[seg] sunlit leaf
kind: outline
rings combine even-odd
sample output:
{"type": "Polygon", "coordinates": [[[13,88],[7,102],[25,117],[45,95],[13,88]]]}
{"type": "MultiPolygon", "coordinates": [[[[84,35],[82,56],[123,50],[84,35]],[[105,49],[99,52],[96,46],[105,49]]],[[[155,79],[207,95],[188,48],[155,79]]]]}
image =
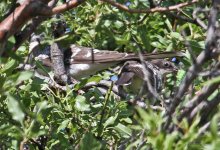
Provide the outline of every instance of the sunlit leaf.
{"type": "Polygon", "coordinates": [[[120,123],[118,125],[114,127],[116,131],[117,130],[119,132],[122,137],[127,138],[130,136],[131,136],[131,131],[132,133],[131,129],[124,125],[120,123]]]}
{"type": "Polygon", "coordinates": [[[7,94],[8,100],[8,109],[11,114],[12,114],[12,118],[17,121],[21,123],[22,125],[23,123],[23,119],[24,121],[25,114],[22,109],[20,104],[16,98],[10,94],[7,94]]]}
{"type": "Polygon", "coordinates": [[[2,69],[1,68],[0,73],[5,73],[12,72],[14,68],[15,68],[17,64],[16,60],[12,59],[10,61],[6,63],[2,69]]]}
{"type": "Polygon", "coordinates": [[[104,124],[104,127],[106,127],[115,123],[116,118],[117,120],[118,114],[114,115],[116,116],[112,116],[108,118],[104,124]]]}
{"type": "Polygon", "coordinates": [[[29,79],[33,76],[33,72],[28,71],[24,71],[20,73],[18,78],[17,79],[16,83],[14,84],[19,84],[21,82],[29,79]]]}
{"type": "Polygon", "coordinates": [[[90,106],[88,103],[87,105],[86,98],[83,96],[78,95],[75,99],[75,108],[79,111],[90,111],[90,106]]]}
{"type": "Polygon", "coordinates": [[[63,121],[60,125],[57,130],[57,132],[60,132],[60,130],[65,130],[65,129],[70,121],[71,120],[67,119],[63,121]]]}

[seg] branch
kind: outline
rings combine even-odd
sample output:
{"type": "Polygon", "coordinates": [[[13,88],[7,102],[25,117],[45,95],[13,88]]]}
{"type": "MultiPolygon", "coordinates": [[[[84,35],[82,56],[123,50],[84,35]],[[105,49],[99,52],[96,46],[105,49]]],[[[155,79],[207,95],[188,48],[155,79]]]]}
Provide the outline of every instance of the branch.
{"type": "Polygon", "coordinates": [[[167,7],[157,7],[150,9],[131,9],[128,7],[122,4],[116,2],[112,0],[101,0],[101,1],[111,4],[111,5],[116,7],[121,10],[131,13],[151,13],[160,12],[175,11],[183,7],[191,5],[196,3],[200,1],[198,0],[193,0],[190,2],[186,2],[171,6],[167,7]]]}
{"type": "Polygon", "coordinates": [[[0,55],[2,54],[5,49],[6,43],[8,38],[13,35],[17,33],[25,24],[28,21],[34,17],[39,16],[51,16],[55,14],[63,12],[72,8],[76,7],[81,4],[87,0],[72,0],[62,5],[58,6],[54,8],[53,9],[46,5],[50,1],[48,0],[37,0],[39,1],[33,0],[26,0],[24,3],[14,10],[14,12],[12,13],[5,19],[0,23],[0,55]]]}
{"type": "Polygon", "coordinates": [[[208,11],[201,8],[196,8],[198,9],[195,9],[193,13],[193,17],[196,21],[203,29],[207,29],[207,27],[205,23],[198,17],[198,13],[206,11],[208,11]]]}
{"type": "Polygon", "coordinates": [[[220,3],[220,2],[215,1],[214,0],[212,9],[210,11],[209,23],[206,40],[206,46],[205,50],[200,53],[196,60],[197,63],[192,65],[189,69],[176,94],[172,102],[172,104],[168,110],[166,115],[168,116],[163,128],[166,130],[169,128],[169,124],[170,125],[172,120],[173,114],[176,108],[181,102],[181,100],[184,94],[185,93],[192,82],[197,76],[200,71],[202,70],[202,66],[205,62],[211,58],[211,54],[213,49],[213,44],[215,47],[214,43],[219,40],[216,40],[215,28],[215,24],[217,19],[218,8],[215,6],[219,6],[214,3],[220,3]]]}
{"type": "Polygon", "coordinates": [[[194,108],[190,114],[189,118],[187,119],[190,119],[191,122],[195,116],[200,112],[201,112],[201,119],[205,120],[206,118],[207,120],[207,115],[218,107],[218,105],[220,102],[220,96],[218,93],[217,96],[210,101],[206,100],[207,101],[202,101],[199,105],[194,108]]]}
{"type": "MultiPolygon", "coordinates": [[[[25,27],[25,29],[20,32],[18,37],[16,38],[16,42],[13,48],[11,49],[14,51],[15,51],[20,47],[22,43],[30,37],[30,36],[44,20],[48,19],[49,18],[44,16],[41,16],[33,18],[29,24],[25,27]]],[[[51,0],[48,5],[51,9],[52,8],[56,5],[56,3],[59,1],[57,0],[51,0]]]]}
{"type": "Polygon", "coordinates": [[[68,88],[71,89],[74,87],[74,84],[71,84],[66,86],[62,86],[56,83],[52,78],[42,75],[35,71],[35,75],[34,76],[43,80],[44,80],[44,82],[48,84],[48,87],[58,89],[62,91],[67,91],[68,88]]]}
{"type": "Polygon", "coordinates": [[[55,14],[61,13],[65,11],[69,10],[75,7],[76,7],[86,1],[87,0],[73,0],[69,1],[66,3],[62,5],[58,6],[54,8],[53,7],[52,13],[55,14]]]}
{"type": "Polygon", "coordinates": [[[197,20],[189,18],[187,18],[183,16],[173,13],[169,12],[165,12],[166,14],[171,16],[176,19],[179,20],[191,23],[197,25],[201,26],[197,21],[197,20]]]}
{"type": "Polygon", "coordinates": [[[187,103],[185,108],[184,109],[181,113],[179,117],[178,118],[179,122],[180,121],[185,117],[187,117],[189,113],[197,108],[200,103],[206,99],[218,88],[219,84],[219,82],[217,83],[206,86],[203,87],[200,94],[195,96],[192,100],[187,103]]]}
{"type": "Polygon", "coordinates": [[[202,52],[197,58],[197,64],[192,65],[189,69],[185,77],[180,85],[180,86],[174,98],[170,107],[167,111],[168,118],[164,126],[164,129],[168,129],[169,126],[172,120],[172,116],[176,108],[181,102],[181,100],[185,92],[186,92],[193,81],[197,76],[197,75],[202,69],[202,65],[207,61],[209,57],[209,53],[205,52],[207,51],[202,51],[202,52]]]}

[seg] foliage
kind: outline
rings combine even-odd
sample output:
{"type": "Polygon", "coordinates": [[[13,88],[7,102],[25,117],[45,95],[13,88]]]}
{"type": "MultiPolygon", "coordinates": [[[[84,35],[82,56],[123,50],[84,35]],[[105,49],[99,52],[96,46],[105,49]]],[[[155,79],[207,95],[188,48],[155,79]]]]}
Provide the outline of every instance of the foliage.
{"type": "MultiPolygon", "coordinates": [[[[185,119],[177,123],[181,131],[176,130],[168,134],[163,131],[162,127],[166,120],[164,116],[164,110],[143,109],[129,104],[123,99],[118,100],[110,90],[103,96],[97,87],[93,87],[85,92],[80,91],[83,85],[76,85],[73,89],[69,89],[65,92],[50,88],[44,81],[34,76],[34,73],[29,71],[21,71],[16,69],[19,63],[24,62],[24,58],[27,54],[28,50],[27,42],[18,49],[17,55],[9,59],[1,58],[0,73],[0,98],[1,102],[0,107],[0,149],[17,149],[22,142],[31,149],[37,149],[37,145],[41,145],[45,144],[46,149],[157,149],[217,149],[220,143],[218,131],[219,109],[210,117],[210,130],[201,135],[199,125],[201,118],[199,115],[189,124],[185,119]],[[20,59],[16,59],[19,55],[20,59]]],[[[69,44],[76,43],[80,45],[101,49],[135,52],[140,51],[152,52],[153,50],[162,51],[181,50],[186,49],[185,43],[186,39],[190,44],[195,54],[199,54],[205,47],[205,30],[197,25],[188,22],[180,21],[165,13],[139,14],[132,14],[119,10],[112,6],[104,3],[100,1],[88,0],[85,4],[62,14],[66,21],[70,31],[62,42],[64,46],[69,44]],[[182,34],[183,29],[186,35],[182,34]]],[[[136,9],[145,8],[150,6],[149,0],[118,0],[120,3],[136,9]]],[[[53,18],[44,22],[39,28],[38,33],[44,32],[46,36],[46,44],[53,40],[51,37],[51,25],[53,18]]],[[[191,65],[192,59],[188,52],[187,57],[182,60],[182,68],[177,75],[177,85],[180,85],[186,69],[191,65]]],[[[5,0],[0,3],[0,11],[2,15],[12,4],[11,1],[5,0]]],[[[186,10],[179,12],[192,19],[192,13],[196,6],[189,6],[186,10]]],[[[209,79],[198,78],[195,82],[196,90],[202,89],[203,84],[209,79]]],[[[90,81],[97,81],[103,78],[111,78],[104,73],[98,75],[87,79],[90,81]]],[[[171,76],[168,80],[168,88],[163,91],[171,94],[171,90],[175,88],[171,76]]],[[[172,1],[163,1],[161,6],[169,6],[174,4],[183,2],[183,0],[174,0],[172,1]]],[[[188,94],[183,97],[184,104],[189,100],[190,94],[188,94]]],[[[0,18],[3,21],[3,14],[0,18]]],[[[11,39],[11,43],[16,42],[11,39]]]]}

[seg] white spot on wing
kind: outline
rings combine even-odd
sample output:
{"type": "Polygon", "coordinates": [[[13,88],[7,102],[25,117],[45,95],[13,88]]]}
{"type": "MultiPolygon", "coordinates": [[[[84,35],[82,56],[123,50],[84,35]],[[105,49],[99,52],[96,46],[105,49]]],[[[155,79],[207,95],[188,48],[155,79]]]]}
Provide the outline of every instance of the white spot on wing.
{"type": "Polygon", "coordinates": [[[38,55],[36,58],[35,56],[35,60],[43,60],[49,58],[49,56],[44,54],[42,54],[38,55]]]}
{"type": "Polygon", "coordinates": [[[74,49],[71,57],[73,57],[77,55],[81,50],[80,48],[72,48],[74,49]]]}
{"type": "Polygon", "coordinates": [[[89,57],[91,57],[91,52],[89,51],[86,52],[88,53],[84,56],[88,58],[89,57]]]}
{"type": "Polygon", "coordinates": [[[101,51],[97,49],[93,49],[94,54],[95,53],[97,53],[101,52],[101,51]]]}
{"type": "Polygon", "coordinates": [[[126,58],[128,55],[128,53],[123,53],[125,54],[124,58],[126,58]]]}

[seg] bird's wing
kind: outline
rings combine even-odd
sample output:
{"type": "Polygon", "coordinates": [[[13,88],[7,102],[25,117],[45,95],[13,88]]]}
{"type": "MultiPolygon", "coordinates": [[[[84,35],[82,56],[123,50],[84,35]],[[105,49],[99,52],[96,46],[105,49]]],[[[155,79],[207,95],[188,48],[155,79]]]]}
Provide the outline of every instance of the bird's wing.
{"type": "Polygon", "coordinates": [[[119,74],[119,78],[117,82],[115,83],[118,85],[129,84],[134,76],[136,76],[140,78],[143,78],[144,74],[143,73],[143,67],[139,62],[135,61],[130,61],[126,62],[124,66],[123,65],[119,74]]]}
{"type": "Polygon", "coordinates": [[[119,79],[117,80],[115,84],[118,85],[123,85],[130,84],[131,83],[133,78],[135,74],[136,73],[130,72],[122,72],[120,75],[119,79]]]}
{"type": "Polygon", "coordinates": [[[45,66],[48,67],[52,67],[53,65],[49,56],[47,55],[42,54],[38,55],[36,58],[35,56],[35,60],[40,62],[41,63],[45,66]]]}
{"type": "Polygon", "coordinates": [[[119,61],[124,58],[127,57],[128,54],[126,53],[122,53],[115,51],[99,50],[86,47],[82,47],[73,45],[71,47],[71,52],[72,52],[71,56],[70,61],[71,64],[76,63],[101,63],[119,61]]]}
{"type": "MultiPolygon", "coordinates": [[[[77,46],[75,45],[71,45],[70,49],[71,53],[70,61],[70,64],[85,63],[99,63],[118,62],[132,60],[138,60],[140,59],[138,55],[133,53],[121,53],[117,51],[99,50],[86,47],[77,46]]],[[[143,58],[146,60],[157,59],[175,57],[181,57],[185,55],[183,52],[177,51],[178,52],[174,51],[175,52],[161,52],[157,53],[143,54],[143,58]]]]}

